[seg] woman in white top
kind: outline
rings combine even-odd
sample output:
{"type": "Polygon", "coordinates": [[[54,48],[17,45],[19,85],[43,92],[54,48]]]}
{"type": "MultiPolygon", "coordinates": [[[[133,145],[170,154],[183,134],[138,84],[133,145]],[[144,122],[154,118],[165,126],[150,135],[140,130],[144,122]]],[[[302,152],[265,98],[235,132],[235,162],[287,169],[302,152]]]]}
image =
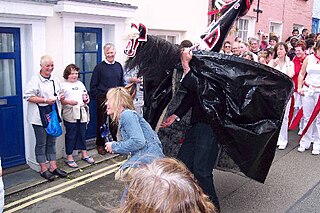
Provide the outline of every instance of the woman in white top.
{"type": "Polygon", "coordinates": [[[60,111],[60,101],[64,100],[64,95],[61,89],[60,80],[52,75],[54,68],[54,64],[51,56],[45,55],[40,58],[40,65],[41,67],[40,72],[33,76],[29,82],[28,82],[24,91],[24,98],[28,103],[28,112],[27,116],[28,122],[32,124],[34,131],[36,140],[35,151],[36,160],[40,166],[40,176],[50,181],[54,180],[56,175],[62,178],[67,177],[67,173],[56,166],[56,137],[47,134],[45,127],[41,119],[39,109],[40,106],[49,106],[50,110],[52,109],[51,105],[56,105],[58,114],[60,111]],[[47,168],[47,161],[49,161],[49,168],[47,168]]]}
{"type": "Polygon", "coordinates": [[[64,69],[63,77],[67,80],[60,85],[64,91],[65,99],[61,103],[63,104],[62,111],[62,115],[66,129],[65,140],[65,149],[67,156],[65,163],[72,168],[77,168],[78,166],[74,159],[72,154],[74,150],[81,150],[82,156],[82,160],[90,164],[94,164],[94,159],[88,155],[86,144],[86,132],[87,124],[89,121],[89,108],[87,104],[90,102],[90,99],[85,86],[82,82],[78,80],[79,76],[79,70],[81,69],[74,64],[70,64],[64,69]]]}
{"type": "Polygon", "coordinates": [[[315,48],[315,53],[311,55],[307,56],[303,63],[301,70],[298,77],[298,93],[303,96],[302,99],[303,111],[305,120],[304,123],[304,130],[301,136],[300,145],[298,149],[299,152],[303,152],[310,147],[313,134],[314,140],[312,154],[316,155],[320,154],[320,119],[319,115],[314,109],[316,108],[320,93],[320,41],[317,41],[315,48]],[[314,112],[316,117],[312,120],[311,116],[314,112]],[[307,126],[310,121],[311,125],[307,126]]]}
{"type": "MultiPolygon", "coordinates": [[[[269,64],[268,65],[274,68],[287,75],[291,78],[294,76],[294,66],[293,62],[291,62],[289,57],[287,55],[288,51],[288,47],[286,43],[280,42],[278,43],[277,43],[274,49],[274,58],[270,60],[269,64]]],[[[290,109],[291,101],[289,101],[286,107],[285,112],[282,123],[278,140],[277,144],[278,148],[282,150],[286,148],[288,141],[288,137],[289,113],[290,109]]]]}

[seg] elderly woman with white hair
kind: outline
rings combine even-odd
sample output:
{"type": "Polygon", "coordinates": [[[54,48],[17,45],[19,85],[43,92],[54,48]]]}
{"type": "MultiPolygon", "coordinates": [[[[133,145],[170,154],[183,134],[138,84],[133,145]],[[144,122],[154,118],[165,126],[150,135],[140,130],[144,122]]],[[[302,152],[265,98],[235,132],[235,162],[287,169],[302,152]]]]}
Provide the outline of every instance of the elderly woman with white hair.
{"type": "Polygon", "coordinates": [[[67,176],[66,172],[58,168],[56,162],[56,137],[48,134],[46,131],[45,126],[41,118],[40,109],[42,107],[48,109],[52,111],[54,105],[59,113],[60,100],[64,100],[64,96],[62,93],[60,85],[60,80],[52,75],[54,64],[52,59],[49,55],[45,55],[41,57],[40,64],[40,72],[33,76],[29,82],[28,82],[24,92],[24,98],[28,103],[28,111],[27,116],[28,122],[32,124],[34,131],[36,139],[35,152],[36,160],[40,166],[40,176],[50,181],[54,180],[56,175],[62,178],[67,176]],[[47,160],[49,163],[49,168],[47,168],[47,160]]]}

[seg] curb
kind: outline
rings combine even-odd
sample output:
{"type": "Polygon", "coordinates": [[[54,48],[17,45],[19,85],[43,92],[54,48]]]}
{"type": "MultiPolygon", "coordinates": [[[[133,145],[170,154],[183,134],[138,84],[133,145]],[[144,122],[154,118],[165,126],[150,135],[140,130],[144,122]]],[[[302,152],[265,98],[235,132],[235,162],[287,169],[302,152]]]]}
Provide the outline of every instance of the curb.
{"type": "MultiPolygon", "coordinates": [[[[23,170],[17,171],[3,176],[5,196],[9,196],[25,190],[36,186],[42,184],[49,182],[49,181],[41,177],[38,172],[35,171],[29,168],[23,170]]],[[[78,165],[78,168],[70,168],[64,163],[65,159],[63,158],[57,160],[57,164],[59,168],[60,168],[68,173],[68,175],[77,172],[81,172],[86,169],[94,166],[97,164],[114,159],[120,157],[122,157],[117,154],[111,154],[107,153],[106,155],[100,155],[95,152],[95,154],[91,153],[89,154],[95,159],[95,164],[89,164],[81,160],[79,156],[75,156],[74,158],[78,165]]]]}

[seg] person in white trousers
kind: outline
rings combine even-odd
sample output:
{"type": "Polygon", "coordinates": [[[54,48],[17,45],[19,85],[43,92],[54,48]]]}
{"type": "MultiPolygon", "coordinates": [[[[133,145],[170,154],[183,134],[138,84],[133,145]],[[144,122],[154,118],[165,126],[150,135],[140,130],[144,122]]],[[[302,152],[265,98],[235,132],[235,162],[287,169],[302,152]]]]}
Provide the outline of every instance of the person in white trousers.
{"type": "Polygon", "coordinates": [[[312,114],[317,105],[320,93],[320,41],[317,41],[315,48],[315,53],[310,55],[304,60],[298,79],[298,93],[303,96],[302,101],[304,117],[305,119],[304,124],[304,128],[305,134],[302,134],[298,151],[303,152],[310,147],[312,140],[312,135],[314,140],[312,154],[315,155],[320,155],[320,117],[318,112],[315,118],[312,122],[309,128],[306,129],[307,123],[309,123],[312,114]]]}
{"type": "MultiPolygon", "coordinates": [[[[274,68],[287,75],[291,78],[294,76],[294,66],[293,61],[292,63],[287,55],[288,51],[288,47],[286,43],[280,42],[278,43],[277,43],[274,49],[275,50],[274,57],[269,63],[268,65],[274,68]]],[[[287,105],[285,111],[285,112],[282,123],[278,140],[277,145],[280,150],[282,150],[286,148],[288,141],[288,130],[289,114],[291,102],[291,100],[290,100],[287,105]]]]}

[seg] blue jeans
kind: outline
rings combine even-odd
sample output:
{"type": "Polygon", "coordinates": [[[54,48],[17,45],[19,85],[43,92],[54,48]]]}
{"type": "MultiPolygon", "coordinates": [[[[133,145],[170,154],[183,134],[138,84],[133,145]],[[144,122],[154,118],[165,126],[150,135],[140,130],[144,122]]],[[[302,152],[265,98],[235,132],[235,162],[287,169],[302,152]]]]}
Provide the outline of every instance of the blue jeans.
{"type": "Polygon", "coordinates": [[[214,204],[216,208],[220,209],[220,206],[218,198],[216,194],[213,182],[213,174],[212,174],[214,166],[215,165],[218,153],[218,141],[217,137],[209,124],[201,123],[195,123],[189,130],[186,135],[185,140],[180,149],[177,158],[182,161],[195,176],[200,186],[214,204]]]}
{"type": "Polygon", "coordinates": [[[47,134],[46,130],[42,126],[33,124],[34,134],[35,132],[36,142],[35,151],[36,161],[39,163],[44,163],[48,160],[49,161],[55,161],[56,159],[56,137],[53,137],[47,134]]]}
{"type": "Polygon", "coordinates": [[[64,120],[64,124],[66,128],[65,141],[66,153],[67,155],[71,155],[72,154],[74,150],[86,150],[86,141],[85,137],[86,129],[86,123],[81,123],[80,120],[76,120],[78,121],[75,123],[68,122],[64,120]]]}

